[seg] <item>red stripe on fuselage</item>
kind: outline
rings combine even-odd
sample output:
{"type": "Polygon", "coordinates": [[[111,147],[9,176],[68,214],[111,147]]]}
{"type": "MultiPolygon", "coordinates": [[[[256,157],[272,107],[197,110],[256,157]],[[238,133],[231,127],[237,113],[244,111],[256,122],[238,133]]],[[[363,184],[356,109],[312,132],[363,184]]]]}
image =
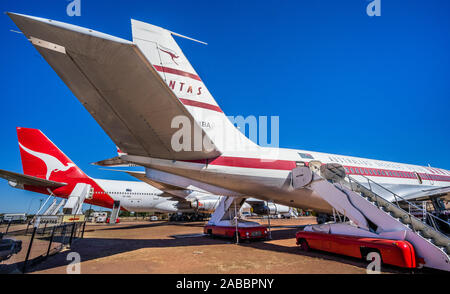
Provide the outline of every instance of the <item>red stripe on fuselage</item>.
{"type": "Polygon", "coordinates": [[[264,160],[256,158],[251,158],[229,157],[223,156],[208,161],[204,160],[192,161],[186,161],[188,162],[204,164],[212,165],[233,167],[246,168],[264,169],[285,170],[293,170],[296,166],[296,161],[280,160],[264,160]]]}
{"type": "MultiPolygon", "coordinates": [[[[229,167],[263,169],[284,170],[289,171],[297,167],[296,162],[287,160],[274,160],[254,158],[230,157],[223,156],[210,160],[186,161],[187,162],[229,167]]],[[[349,166],[342,166],[346,169],[346,173],[350,175],[362,175],[370,177],[400,178],[401,179],[417,179],[414,172],[381,169],[349,166]]],[[[420,177],[424,180],[450,182],[450,176],[435,175],[431,174],[419,173],[420,177]]]]}

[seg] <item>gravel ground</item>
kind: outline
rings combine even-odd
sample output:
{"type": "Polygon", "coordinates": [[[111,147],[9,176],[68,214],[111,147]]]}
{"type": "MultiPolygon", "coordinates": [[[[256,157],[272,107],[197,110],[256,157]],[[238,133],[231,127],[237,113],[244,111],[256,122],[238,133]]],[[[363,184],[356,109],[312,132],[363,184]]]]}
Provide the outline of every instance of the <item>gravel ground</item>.
{"type": "MultiPolygon", "coordinates": [[[[77,241],[69,251],[62,252],[29,269],[29,273],[65,273],[69,261],[66,260],[67,254],[73,251],[79,253],[81,257],[81,273],[87,274],[104,273],[118,274],[123,273],[167,273],[196,274],[203,273],[228,274],[249,273],[268,274],[274,273],[311,274],[366,274],[366,263],[361,260],[317,251],[301,252],[296,244],[295,234],[302,225],[314,223],[315,219],[310,217],[297,218],[299,219],[281,220],[271,220],[273,240],[267,241],[260,241],[236,245],[225,239],[213,239],[202,235],[204,222],[185,223],[136,221],[114,225],[92,224],[86,226],[85,239],[77,241]]],[[[403,272],[400,269],[382,266],[382,272],[387,273],[403,272]]],[[[267,224],[267,220],[259,220],[263,224],[267,224]]]]}

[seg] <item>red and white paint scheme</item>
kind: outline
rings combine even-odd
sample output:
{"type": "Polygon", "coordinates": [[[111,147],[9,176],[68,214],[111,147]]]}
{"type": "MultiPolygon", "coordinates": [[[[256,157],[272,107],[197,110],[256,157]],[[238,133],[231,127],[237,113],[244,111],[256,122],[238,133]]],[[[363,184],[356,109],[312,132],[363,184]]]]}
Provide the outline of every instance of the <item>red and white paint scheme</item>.
{"type": "MultiPolygon", "coordinates": [[[[67,199],[77,184],[84,183],[91,186],[91,196],[85,199],[85,203],[112,209],[114,201],[119,201],[122,209],[135,212],[198,213],[213,213],[220,200],[221,196],[213,195],[199,191],[177,188],[174,192],[173,188],[163,186],[159,189],[143,181],[122,181],[99,179],[94,179],[88,176],[77,166],[54,144],[39,130],[19,127],[17,131],[24,175],[2,170],[0,170],[0,177],[7,179],[12,187],[67,199]]],[[[245,203],[244,210],[249,211],[252,206],[255,212],[265,214],[289,214],[289,208],[281,205],[265,205],[263,201],[255,199],[248,199],[249,203],[245,203]]],[[[129,174],[139,179],[145,177],[145,173],[137,171],[121,171],[129,174]]],[[[125,154],[118,149],[119,156],[125,154]]]]}
{"type": "MultiPolygon", "coordinates": [[[[332,163],[342,165],[348,174],[362,180],[367,177],[408,200],[437,194],[448,197],[448,188],[450,184],[450,171],[436,168],[301,150],[262,147],[249,140],[233,125],[221,109],[172,36],[182,36],[160,27],[132,19],[133,42],[77,26],[41,18],[12,13],[7,13],[11,18],[82,103],[121,150],[123,161],[147,167],[147,176],[154,172],[165,173],[165,182],[175,184],[183,179],[203,185],[203,189],[219,195],[255,197],[293,207],[313,209],[319,212],[332,212],[332,207],[314,192],[308,189],[292,189],[292,170],[300,165],[320,165],[332,163]],[[202,134],[201,141],[211,141],[212,148],[206,148],[194,139],[190,148],[174,151],[171,141],[179,126],[172,126],[173,118],[182,115],[192,123],[192,131],[198,131],[202,134]]],[[[55,171],[53,178],[59,176],[55,171]]]]}
{"type": "Polygon", "coordinates": [[[115,201],[120,201],[122,209],[137,212],[193,212],[190,202],[182,199],[178,200],[170,200],[174,197],[146,183],[139,181],[121,181],[98,179],[94,179],[88,176],[77,166],[49,139],[40,131],[40,130],[18,127],[17,132],[24,175],[0,170],[0,177],[7,179],[12,187],[67,199],[77,184],[84,183],[91,186],[90,197],[85,199],[85,203],[91,204],[107,208],[112,208],[115,201]]]}
{"type": "MultiPolygon", "coordinates": [[[[19,28],[101,126],[123,153],[119,158],[124,162],[144,166],[146,170],[144,180],[180,187],[193,185],[213,194],[224,196],[208,224],[223,227],[240,226],[237,212],[245,198],[253,197],[292,207],[302,208],[327,213],[337,212],[349,218],[352,223],[329,225],[327,233],[333,235],[343,235],[408,241],[414,246],[414,250],[427,267],[450,271],[450,239],[435,227],[429,226],[395,204],[388,202],[400,197],[403,202],[413,199],[439,198],[448,197],[450,190],[450,171],[429,167],[292,149],[261,147],[244,136],[225,115],[172,36],[185,37],[154,25],[132,20],[133,42],[84,28],[51,20],[12,13],[7,13],[19,28]],[[336,172],[338,180],[325,176],[336,172]],[[381,188],[375,191],[371,188],[372,184],[381,188]]],[[[315,231],[316,227],[309,226],[305,230],[315,231]]],[[[67,161],[61,168],[69,168],[67,161]]],[[[441,224],[449,225],[444,219],[441,224]]]]}

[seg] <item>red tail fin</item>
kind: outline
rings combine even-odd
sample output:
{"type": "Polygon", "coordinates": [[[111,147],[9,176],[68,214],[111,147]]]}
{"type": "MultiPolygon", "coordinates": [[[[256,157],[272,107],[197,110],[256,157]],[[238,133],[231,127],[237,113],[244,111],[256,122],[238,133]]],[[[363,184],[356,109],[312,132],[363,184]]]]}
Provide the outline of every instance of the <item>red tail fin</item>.
{"type": "Polygon", "coordinates": [[[17,131],[23,170],[25,174],[49,180],[61,182],[66,182],[68,178],[87,178],[87,176],[53,143],[39,130],[35,129],[23,128],[18,127],[17,131]]]}

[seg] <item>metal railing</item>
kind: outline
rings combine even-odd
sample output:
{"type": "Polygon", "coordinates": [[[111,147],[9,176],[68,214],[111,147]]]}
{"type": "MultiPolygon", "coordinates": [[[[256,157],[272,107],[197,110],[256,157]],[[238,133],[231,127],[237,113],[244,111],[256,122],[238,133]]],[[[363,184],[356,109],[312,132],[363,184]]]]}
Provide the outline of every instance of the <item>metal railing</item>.
{"type": "Polygon", "coordinates": [[[399,202],[401,202],[420,211],[429,219],[432,226],[433,226],[434,230],[438,231],[442,233],[439,227],[436,223],[436,220],[450,227],[450,223],[440,218],[429,212],[425,209],[419,207],[410,201],[400,196],[394,192],[381,185],[370,179],[362,175],[357,175],[367,180],[368,188],[366,187],[359,181],[349,175],[346,175],[351,188],[353,190],[352,181],[357,185],[362,187],[370,191],[375,197],[376,206],[380,206],[380,202],[379,198],[385,201],[390,202],[373,190],[373,186],[380,188],[393,196],[397,208],[409,216],[411,225],[415,232],[415,229],[413,224],[412,219],[413,218],[423,223],[428,226],[429,225],[418,219],[408,212],[401,208],[399,202]]]}
{"type": "Polygon", "coordinates": [[[21,249],[17,252],[1,262],[0,267],[0,273],[17,272],[25,273],[30,266],[33,266],[65,248],[71,247],[75,240],[83,239],[86,222],[80,222],[62,223],[59,221],[56,223],[46,223],[38,222],[31,224],[29,220],[26,224],[22,223],[0,227],[4,239],[10,239],[18,241],[22,244],[21,249]]]}

